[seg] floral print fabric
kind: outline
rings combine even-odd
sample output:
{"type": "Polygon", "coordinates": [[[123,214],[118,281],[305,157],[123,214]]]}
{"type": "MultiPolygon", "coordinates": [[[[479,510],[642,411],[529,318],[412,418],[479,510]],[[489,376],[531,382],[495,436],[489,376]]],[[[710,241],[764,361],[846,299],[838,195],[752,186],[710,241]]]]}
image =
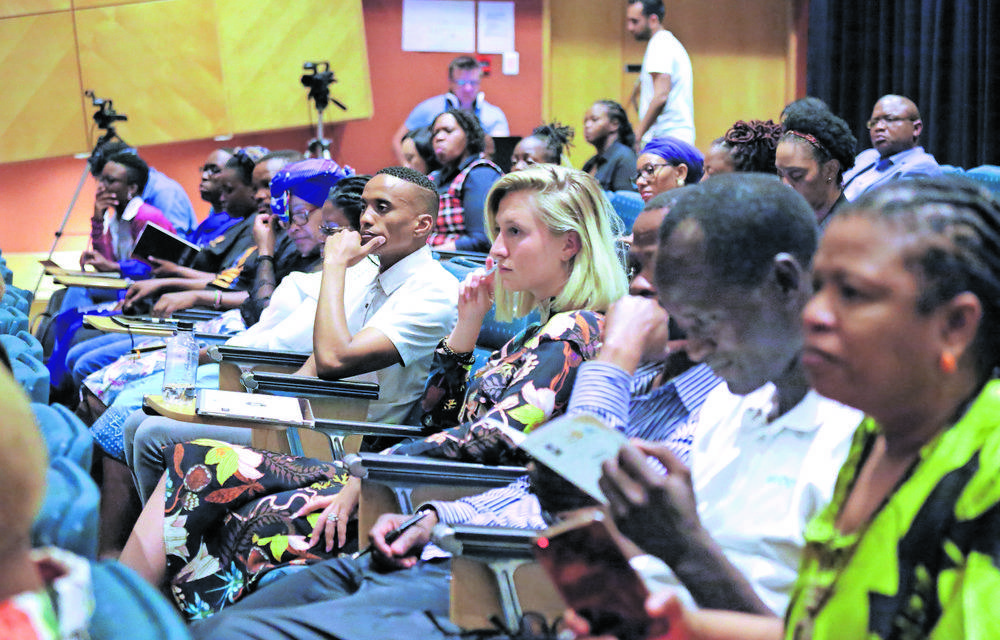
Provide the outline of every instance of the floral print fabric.
{"type": "MultiPolygon", "coordinates": [[[[331,465],[315,459],[290,456],[207,439],[174,446],[166,476],[164,535],[171,594],[182,613],[190,620],[207,617],[241,598],[270,570],[278,566],[302,565],[336,556],[343,548],[326,552],[322,544],[310,548],[308,538],[319,516],[319,511],[296,519],[289,517],[314,496],[336,494],[347,479],[331,465]]],[[[349,531],[348,540],[357,540],[349,531]]]]}

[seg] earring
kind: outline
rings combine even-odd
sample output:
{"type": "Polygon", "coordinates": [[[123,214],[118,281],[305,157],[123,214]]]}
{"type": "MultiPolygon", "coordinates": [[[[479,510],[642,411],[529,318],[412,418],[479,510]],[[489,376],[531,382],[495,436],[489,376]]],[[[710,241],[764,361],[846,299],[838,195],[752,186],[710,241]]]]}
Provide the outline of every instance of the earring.
{"type": "Polygon", "coordinates": [[[950,351],[943,351],[940,357],[939,366],[942,372],[948,375],[954,374],[957,370],[957,362],[955,357],[950,351]]]}
{"type": "Polygon", "coordinates": [[[685,181],[684,178],[678,178],[677,183],[677,187],[682,187],[685,185],[685,181]]]}

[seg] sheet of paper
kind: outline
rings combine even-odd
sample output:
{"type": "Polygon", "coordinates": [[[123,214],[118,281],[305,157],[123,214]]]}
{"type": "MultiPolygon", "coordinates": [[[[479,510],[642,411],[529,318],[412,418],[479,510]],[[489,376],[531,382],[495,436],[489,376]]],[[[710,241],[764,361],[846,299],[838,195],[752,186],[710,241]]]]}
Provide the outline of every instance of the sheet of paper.
{"type": "Polygon", "coordinates": [[[496,53],[501,54],[515,51],[515,2],[509,1],[480,0],[478,4],[478,53],[496,53]]]}
{"type": "Polygon", "coordinates": [[[588,414],[559,417],[533,431],[519,446],[533,458],[557,473],[600,502],[606,504],[607,500],[600,489],[598,482],[602,473],[601,465],[603,461],[617,455],[620,448],[629,442],[625,435],[609,427],[595,417],[588,414]]]}
{"type": "Polygon", "coordinates": [[[402,50],[407,51],[440,52],[475,52],[475,2],[468,0],[403,0],[402,50]]]}

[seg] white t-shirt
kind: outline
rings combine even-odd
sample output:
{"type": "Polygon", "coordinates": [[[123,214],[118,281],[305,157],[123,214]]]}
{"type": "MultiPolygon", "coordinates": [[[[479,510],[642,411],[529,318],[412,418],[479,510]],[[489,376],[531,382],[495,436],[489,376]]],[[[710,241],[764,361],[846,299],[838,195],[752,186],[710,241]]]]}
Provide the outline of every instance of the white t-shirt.
{"type": "Polygon", "coordinates": [[[669,75],[671,80],[671,88],[666,102],[657,119],[642,138],[643,144],[656,137],[669,135],[680,139],[691,144],[695,143],[695,133],[693,113],[693,75],[690,59],[685,49],[678,39],[669,31],[660,29],[649,40],[645,53],[640,74],[639,116],[641,120],[648,109],[654,94],[652,73],[660,73],[669,75]]]}
{"type": "MultiPolygon", "coordinates": [[[[725,385],[718,385],[707,397],[698,416],[691,457],[691,471],[700,520],[735,567],[746,577],[760,598],[779,616],[784,613],[798,570],[805,524],[831,500],[837,474],[847,455],[853,434],[863,417],[863,413],[810,391],[796,406],[778,418],[768,422],[776,401],[774,384],[769,383],[745,396],[732,395],[725,385]]],[[[681,597],[689,598],[685,590],[681,597]]]]}

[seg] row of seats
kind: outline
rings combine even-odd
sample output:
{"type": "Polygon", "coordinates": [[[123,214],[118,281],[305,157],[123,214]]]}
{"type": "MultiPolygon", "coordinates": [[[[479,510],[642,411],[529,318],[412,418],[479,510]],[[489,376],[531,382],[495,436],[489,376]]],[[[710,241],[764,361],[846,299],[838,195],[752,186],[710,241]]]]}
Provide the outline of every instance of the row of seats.
{"type": "Polygon", "coordinates": [[[89,560],[95,608],[88,625],[88,635],[95,640],[189,640],[190,636],[185,625],[169,602],[155,589],[130,569],[116,561],[98,559],[100,492],[90,473],[94,446],[90,430],[67,407],[57,404],[49,405],[49,373],[43,362],[43,346],[28,330],[32,293],[12,286],[13,275],[0,252],[0,272],[7,287],[0,303],[0,342],[10,359],[14,375],[32,401],[31,408],[47,447],[49,462],[44,500],[31,532],[32,547],[59,547],[89,560]]]}

